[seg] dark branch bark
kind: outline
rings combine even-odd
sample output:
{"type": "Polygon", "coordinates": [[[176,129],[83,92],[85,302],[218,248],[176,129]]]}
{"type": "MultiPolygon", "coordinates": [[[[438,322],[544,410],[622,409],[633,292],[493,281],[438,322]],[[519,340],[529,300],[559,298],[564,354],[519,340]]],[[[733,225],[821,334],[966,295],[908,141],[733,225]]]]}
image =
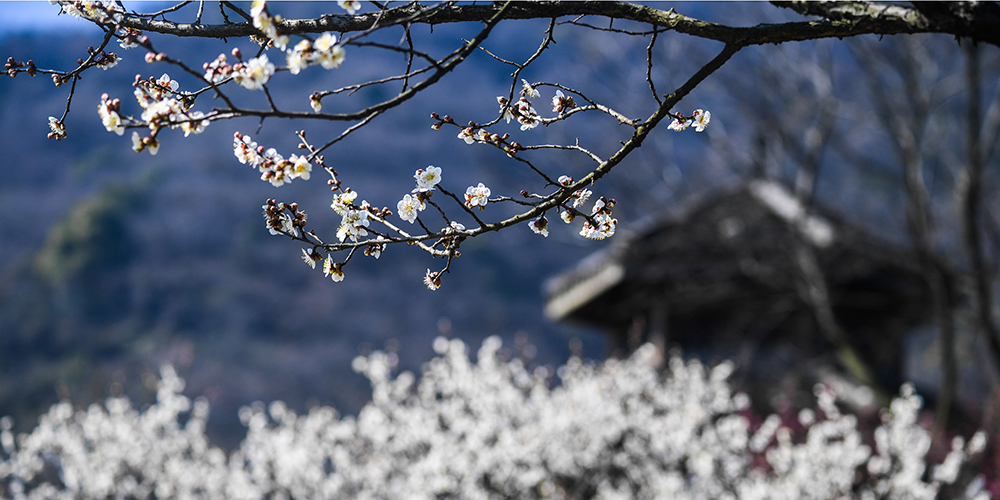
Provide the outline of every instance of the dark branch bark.
{"type": "MultiPolygon", "coordinates": [[[[823,16],[824,20],[740,27],[732,27],[699,20],[675,12],[621,2],[518,2],[504,15],[504,19],[534,19],[589,15],[635,21],[729,44],[742,46],[868,34],[946,33],[969,38],[1000,46],[1000,23],[991,8],[969,8],[959,12],[936,13],[929,16],[916,9],[886,4],[857,2],[826,4],[806,2],[775,2],[780,6],[790,8],[802,14],[823,16]]],[[[500,10],[500,5],[452,5],[433,7],[416,4],[410,4],[382,11],[358,16],[326,15],[316,19],[285,20],[281,24],[282,30],[290,34],[334,32],[356,32],[404,22],[430,25],[460,22],[482,22],[494,17],[500,10]]],[[[249,23],[206,25],[182,23],[126,16],[119,25],[144,31],[183,36],[219,38],[259,35],[259,31],[249,23]]]]}
{"type": "Polygon", "coordinates": [[[791,9],[801,14],[824,17],[827,21],[857,23],[857,28],[874,25],[886,24],[885,28],[900,29],[897,33],[916,33],[927,32],[946,33],[994,45],[1000,45],[1000,9],[992,2],[973,3],[969,2],[913,2],[913,8],[903,6],[872,2],[818,2],[796,1],[783,2],[773,1],[774,5],[791,9]]]}

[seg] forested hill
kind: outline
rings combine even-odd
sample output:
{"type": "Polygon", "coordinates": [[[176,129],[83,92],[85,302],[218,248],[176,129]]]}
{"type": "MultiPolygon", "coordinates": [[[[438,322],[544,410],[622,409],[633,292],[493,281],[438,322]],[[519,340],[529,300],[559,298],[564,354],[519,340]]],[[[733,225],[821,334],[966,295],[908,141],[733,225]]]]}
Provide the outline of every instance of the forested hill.
{"type": "MultiPolygon", "coordinates": [[[[330,196],[321,177],[275,189],[232,155],[232,133],[238,129],[271,146],[291,152],[297,141],[285,122],[249,123],[219,122],[200,135],[184,139],[179,131],[163,132],[158,156],[131,152],[129,139],[105,131],[95,110],[102,92],[123,99],[125,109],[137,114],[130,84],[133,75],[158,76],[165,72],[185,82],[176,68],[145,64],[139,51],[118,51],[124,62],[105,73],[88,73],[77,87],[65,141],[47,141],[47,116],[61,116],[67,93],[38,79],[0,77],[0,205],[5,212],[0,230],[0,415],[15,415],[19,426],[33,426],[35,415],[62,396],[84,405],[121,390],[148,402],[148,386],[161,363],[171,361],[188,381],[188,394],[207,396],[212,402],[215,433],[238,425],[236,408],[254,401],[282,399],[301,410],[315,403],[330,403],[350,413],[370,397],[367,382],[349,368],[354,356],[371,349],[396,349],[402,368],[414,370],[432,356],[431,339],[443,331],[476,344],[488,335],[502,335],[513,348],[515,335],[528,338],[538,351],[536,361],[549,364],[565,359],[573,331],[543,320],[541,281],[596,248],[566,228],[544,240],[526,228],[468,242],[441,289],[431,293],[421,282],[425,269],[441,265],[425,254],[390,247],[379,260],[353,259],[343,283],[333,283],[301,262],[299,245],[267,232],[260,207],[268,197],[297,202],[310,214],[310,226],[332,233],[340,219],[329,209],[330,196]]],[[[495,152],[465,145],[448,132],[432,133],[428,116],[431,111],[485,119],[495,112],[496,103],[450,100],[470,84],[505,94],[504,70],[479,57],[441,83],[441,88],[384,117],[326,155],[364,199],[389,207],[411,188],[413,171],[431,164],[443,167],[445,183],[457,192],[473,182],[486,182],[497,193],[512,192],[526,176],[496,177],[505,159],[495,152]]],[[[6,35],[0,42],[3,58],[34,59],[39,67],[69,67],[78,56],[66,48],[96,45],[95,35],[46,35],[6,35]]],[[[275,78],[271,92],[306,107],[309,93],[336,84],[335,77],[316,67],[299,79],[275,78]]],[[[350,55],[343,71],[376,72],[381,65],[398,63],[350,55]]],[[[601,342],[597,335],[582,333],[590,356],[601,355],[601,342]]],[[[310,127],[312,137],[339,132],[340,123],[310,127]]],[[[206,61],[227,48],[222,43],[204,47],[206,61]]],[[[443,51],[461,40],[458,31],[453,38],[440,37],[443,51]]]]}

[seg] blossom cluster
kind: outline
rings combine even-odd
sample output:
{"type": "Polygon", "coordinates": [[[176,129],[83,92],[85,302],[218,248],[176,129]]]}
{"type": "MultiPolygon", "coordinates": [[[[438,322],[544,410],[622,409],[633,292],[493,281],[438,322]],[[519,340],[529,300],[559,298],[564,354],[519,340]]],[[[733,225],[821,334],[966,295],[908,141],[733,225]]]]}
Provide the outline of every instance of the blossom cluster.
{"type": "MultiPolygon", "coordinates": [[[[310,65],[319,65],[326,69],[338,68],[345,59],[345,50],[338,44],[336,35],[329,33],[323,33],[313,41],[306,39],[300,41],[290,49],[285,50],[290,42],[289,36],[281,31],[280,26],[282,19],[280,15],[272,15],[268,12],[266,0],[254,0],[251,7],[251,14],[254,26],[261,31],[275,47],[285,52],[287,66],[291,74],[297,74],[310,65]]],[[[260,89],[274,72],[274,66],[268,62],[265,54],[248,62],[242,73],[234,73],[234,78],[248,89],[260,89]]],[[[339,5],[353,15],[360,7],[360,3],[356,1],[341,1],[339,5]]]]}
{"type": "Polygon", "coordinates": [[[677,113],[674,118],[667,128],[676,131],[682,131],[693,125],[697,132],[703,132],[707,127],[711,118],[711,112],[699,109],[692,112],[691,118],[677,113]]]}
{"type": "Polygon", "coordinates": [[[516,120],[520,125],[520,130],[524,131],[536,128],[541,122],[541,118],[536,111],[531,102],[523,95],[515,102],[510,104],[506,97],[500,96],[497,97],[498,104],[500,104],[504,119],[508,124],[512,120],[516,120]]]}
{"type": "Polygon", "coordinates": [[[270,62],[266,54],[253,58],[246,62],[242,62],[240,50],[235,48],[232,52],[239,62],[230,66],[226,54],[220,54],[213,62],[203,64],[205,80],[212,83],[221,83],[230,77],[243,87],[249,90],[261,90],[274,74],[276,70],[274,64],[270,62]]]}
{"type": "Polygon", "coordinates": [[[119,5],[113,0],[72,0],[66,1],[50,0],[51,3],[60,5],[61,12],[74,16],[92,20],[102,24],[107,23],[121,23],[123,11],[119,5]]]}
{"type": "Polygon", "coordinates": [[[297,74],[303,69],[311,65],[319,65],[326,69],[338,68],[345,58],[345,50],[337,44],[337,37],[331,33],[324,33],[313,42],[306,39],[299,42],[290,50],[286,51],[286,60],[289,71],[293,74],[297,74]]]}
{"type": "Polygon", "coordinates": [[[966,442],[959,437],[942,464],[927,463],[928,433],[916,423],[922,400],[907,386],[883,414],[883,422],[875,431],[875,447],[864,444],[856,417],[839,412],[832,391],[818,391],[818,411],[802,410],[797,423],[771,417],[758,427],[747,417],[749,398],[732,392],[726,380],[733,367],[727,362],[712,368],[671,355],[662,370],[657,367],[660,353],[647,344],[630,358],[593,365],[574,358],[553,372],[543,367],[529,370],[520,359],[503,360],[499,338],[489,337],[472,363],[462,341],[437,338],[432,345],[439,356],[426,363],[421,380],[407,371],[394,376],[392,356],[377,352],[355,359],[351,366],[372,381],[372,400],[354,417],[344,417],[331,407],[318,407],[299,415],[279,401],[242,408],[238,414],[248,433],[240,446],[229,454],[211,445],[204,434],[209,408],[205,399],[191,400],[181,394],[184,384],[169,366],[163,369],[156,403],[139,412],[125,398],[115,398],[75,413],[69,403],[55,404],[32,432],[14,437],[8,419],[0,420],[0,491],[12,498],[237,498],[244,499],[287,498],[654,499],[729,499],[934,498],[944,488],[958,492],[957,498],[984,500],[990,495],[973,467],[986,442],[982,432],[966,442]]]}
{"type": "Polygon", "coordinates": [[[593,206],[590,220],[585,221],[579,234],[589,239],[595,239],[599,240],[607,238],[614,235],[617,223],[617,219],[611,217],[611,210],[615,204],[615,199],[609,200],[602,196],[593,206]]]}
{"type": "Polygon", "coordinates": [[[258,168],[261,174],[261,180],[270,182],[273,186],[278,187],[295,179],[308,180],[311,176],[312,166],[307,156],[293,154],[285,158],[273,148],[266,149],[253,141],[249,135],[244,135],[239,132],[234,132],[234,154],[240,162],[258,168]]]}
{"type": "Polygon", "coordinates": [[[397,213],[403,220],[413,224],[417,218],[419,211],[423,211],[426,207],[426,202],[434,188],[441,180],[441,168],[432,165],[424,169],[418,169],[413,176],[416,181],[416,187],[412,190],[412,194],[405,194],[401,200],[397,203],[397,213]]]}
{"type": "Polygon", "coordinates": [[[266,0],[253,0],[251,7],[251,16],[254,27],[260,30],[271,42],[277,49],[284,50],[289,42],[289,36],[280,30],[279,26],[283,19],[280,15],[271,16],[267,9],[266,0]]]}
{"type": "MultiPolygon", "coordinates": [[[[143,111],[140,116],[141,122],[147,125],[152,133],[144,138],[137,132],[133,132],[132,137],[133,150],[140,152],[145,149],[155,156],[159,147],[159,142],[156,137],[160,129],[166,126],[173,129],[180,127],[186,135],[202,133],[210,123],[202,112],[189,110],[194,102],[182,97],[178,90],[180,84],[165,73],[158,79],[152,77],[144,80],[137,75],[133,85],[135,89],[134,94],[143,111]]],[[[106,129],[121,135],[124,131],[123,119],[120,113],[120,103],[118,99],[110,100],[105,94],[99,107],[99,114],[106,129]]]]}
{"type": "Polygon", "coordinates": [[[275,66],[269,60],[267,54],[262,54],[261,56],[251,59],[245,63],[241,62],[234,65],[231,70],[232,77],[240,85],[249,90],[262,90],[275,71],[275,66]]]}

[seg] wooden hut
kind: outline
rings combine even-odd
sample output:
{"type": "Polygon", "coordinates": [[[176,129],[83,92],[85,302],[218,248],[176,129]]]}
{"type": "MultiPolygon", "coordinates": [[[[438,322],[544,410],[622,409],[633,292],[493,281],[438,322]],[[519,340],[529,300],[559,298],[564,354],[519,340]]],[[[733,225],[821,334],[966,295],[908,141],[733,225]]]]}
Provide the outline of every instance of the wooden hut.
{"type": "Polygon", "coordinates": [[[576,267],[546,282],[546,315],[553,320],[580,322],[606,330],[612,355],[623,355],[646,341],[663,347],[680,346],[686,354],[707,359],[734,359],[748,377],[768,381],[784,371],[808,372],[820,366],[835,366],[844,361],[833,354],[840,347],[824,327],[819,301],[824,301],[845,341],[871,370],[876,383],[893,391],[903,379],[902,340],[907,331],[930,320],[930,299],[914,253],[845,223],[832,212],[820,207],[806,207],[782,187],[767,181],[756,181],[659,215],[603,251],[590,255],[576,267]]]}

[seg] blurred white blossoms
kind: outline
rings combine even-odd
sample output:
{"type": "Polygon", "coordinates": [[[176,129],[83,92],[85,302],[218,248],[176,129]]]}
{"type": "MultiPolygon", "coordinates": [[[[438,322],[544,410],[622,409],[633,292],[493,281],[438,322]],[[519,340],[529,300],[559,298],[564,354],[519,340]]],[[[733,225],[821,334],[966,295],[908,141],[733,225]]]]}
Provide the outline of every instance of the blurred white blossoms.
{"type": "Polygon", "coordinates": [[[480,182],[477,186],[472,186],[468,187],[465,196],[465,205],[470,208],[478,207],[480,210],[484,209],[488,202],[488,198],[491,193],[490,189],[480,182]]]}
{"type": "Polygon", "coordinates": [[[232,75],[233,67],[227,63],[228,59],[225,54],[220,54],[215,60],[210,63],[203,63],[203,69],[205,70],[204,79],[212,83],[219,83],[232,75]]]}
{"type": "Polygon", "coordinates": [[[412,191],[414,193],[430,191],[441,181],[441,167],[429,166],[425,169],[418,169],[414,175],[417,185],[412,191]]]}
{"type": "Polygon", "coordinates": [[[337,0],[338,5],[342,8],[348,12],[348,14],[354,15],[361,7],[361,2],[358,0],[337,0]]]}
{"type": "Polygon", "coordinates": [[[273,43],[277,49],[284,50],[289,42],[289,37],[285,34],[280,32],[278,25],[283,19],[280,15],[271,16],[267,9],[266,0],[254,0],[251,6],[251,15],[254,27],[262,31],[267,38],[273,43]]]}
{"type": "Polygon", "coordinates": [[[114,0],[97,1],[93,0],[71,0],[67,1],[49,0],[51,4],[59,4],[62,12],[76,17],[80,17],[93,20],[102,23],[121,22],[122,18],[122,10],[114,0]]]}
{"type": "Polygon", "coordinates": [[[269,60],[266,54],[262,55],[245,63],[238,63],[232,67],[232,76],[237,83],[249,90],[261,90],[275,72],[275,67],[269,60]]]}
{"type": "Polygon", "coordinates": [[[324,33],[317,38],[315,42],[304,40],[300,41],[291,49],[286,52],[286,62],[289,70],[292,74],[296,74],[311,65],[320,65],[326,69],[333,69],[339,67],[345,59],[345,50],[337,42],[337,37],[331,33],[324,33]]]}
{"type": "Polygon", "coordinates": [[[101,102],[98,107],[98,110],[102,123],[109,132],[114,132],[121,137],[124,133],[125,129],[122,118],[119,113],[121,103],[119,99],[111,100],[106,93],[101,96],[101,102]]]}
{"type": "MultiPolygon", "coordinates": [[[[372,400],[354,417],[343,417],[331,407],[316,407],[299,416],[280,401],[241,409],[238,416],[247,429],[244,441],[230,454],[210,444],[204,434],[210,407],[204,399],[192,401],[181,394],[184,384],[169,365],[163,368],[156,403],[139,412],[123,397],[76,412],[68,401],[51,407],[32,432],[14,437],[9,419],[0,419],[0,484],[5,497],[93,500],[115,498],[235,498],[248,500],[333,498],[482,499],[738,499],[823,500],[845,498],[931,499],[951,491],[950,498],[989,499],[984,479],[970,460],[984,447],[983,435],[957,441],[941,466],[927,461],[929,434],[917,424],[921,400],[906,386],[875,431],[875,447],[865,444],[854,416],[839,413],[829,390],[820,391],[817,417],[788,429],[779,417],[768,418],[758,431],[747,416],[747,396],[732,393],[726,381],[733,368],[728,362],[712,368],[672,355],[661,369],[655,347],[643,346],[631,358],[592,365],[573,357],[553,372],[544,368],[529,370],[520,359],[503,360],[499,337],[488,337],[472,362],[465,343],[437,337],[432,344],[438,356],[426,363],[420,379],[407,371],[394,376],[394,356],[379,352],[355,359],[351,366],[372,381],[372,400]]],[[[326,260],[332,279],[344,279],[340,264],[326,260]]],[[[428,270],[425,280],[429,287],[439,286],[439,275],[428,270]]]]}

